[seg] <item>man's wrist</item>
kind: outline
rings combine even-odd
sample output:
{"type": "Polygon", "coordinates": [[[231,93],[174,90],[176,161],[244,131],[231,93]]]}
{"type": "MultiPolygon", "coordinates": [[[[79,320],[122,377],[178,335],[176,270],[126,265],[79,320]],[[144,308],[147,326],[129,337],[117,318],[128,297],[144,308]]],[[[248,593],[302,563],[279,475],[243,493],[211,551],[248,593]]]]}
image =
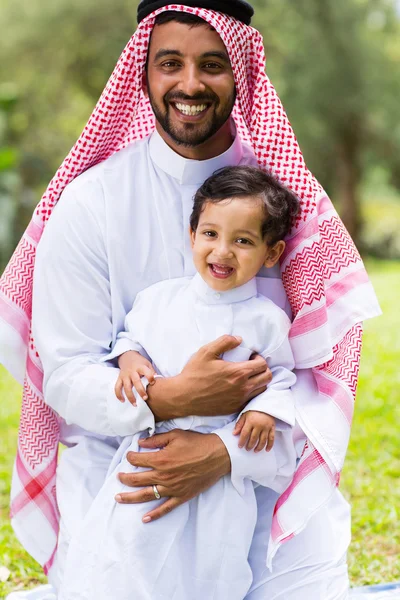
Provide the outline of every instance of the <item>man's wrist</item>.
{"type": "Polygon", "coordinates": [[[148,404],[154,415],[157,422],[160,421],[178,418],[188,416],[184,409],[186,407],[182,390],[183,388],[180,376],[166,378],[157,377],[154,384],[147,386],[147,393],[149,397],[148,404]]]}
{"type": "Polygon", "coordinates": [[[222,477],[231,473],[231,468],[232,468],[230,456],[228,451],[224,443],[221,439],[217,434],[210,434],[210,439],[212,439],[213,447],[213,456],[216,461],[218,461],[220,468],[220,476],[222,477]]]}

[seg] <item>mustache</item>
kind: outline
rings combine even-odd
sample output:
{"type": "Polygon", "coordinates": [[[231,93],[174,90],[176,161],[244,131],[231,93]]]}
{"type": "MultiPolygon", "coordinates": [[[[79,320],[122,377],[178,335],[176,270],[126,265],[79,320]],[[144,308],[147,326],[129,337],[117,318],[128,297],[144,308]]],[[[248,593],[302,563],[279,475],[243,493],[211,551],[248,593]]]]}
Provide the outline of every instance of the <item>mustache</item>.
{"type": "Polygon", "coordinates": [[[190,101],[197,101],[201,103],[207,103],[218,102],[219,100],[218,95],[209,93],[205,94],[198,93],[192,96],[189,96],[183,93],[175,92],[176,93],[168,92],[164,97],[165,103],[169,102],[190,101]]]}

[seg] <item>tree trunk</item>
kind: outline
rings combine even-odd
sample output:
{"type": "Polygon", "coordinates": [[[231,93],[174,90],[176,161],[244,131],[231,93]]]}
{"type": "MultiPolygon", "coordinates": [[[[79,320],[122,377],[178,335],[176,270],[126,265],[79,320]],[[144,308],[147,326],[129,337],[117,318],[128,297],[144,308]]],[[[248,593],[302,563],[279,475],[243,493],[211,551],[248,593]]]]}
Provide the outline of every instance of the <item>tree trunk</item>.
{"type": "Polygon", "coordinates": [[[346,227],[357,246],[359,247],[362,222],[360,201],[359,194],[359,186],[361,178],[361,171],[358,165],[359,156],[358,145],[354,137],[343,140],[338,155],[338,180],[337,184],[340,215],[346,227]]]}

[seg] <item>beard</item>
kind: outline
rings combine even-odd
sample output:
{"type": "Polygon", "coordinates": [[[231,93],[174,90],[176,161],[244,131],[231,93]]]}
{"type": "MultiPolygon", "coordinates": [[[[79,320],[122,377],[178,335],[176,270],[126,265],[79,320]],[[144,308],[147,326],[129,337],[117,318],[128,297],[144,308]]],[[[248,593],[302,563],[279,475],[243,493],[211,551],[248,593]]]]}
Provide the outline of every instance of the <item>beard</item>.
{"type": "Polygon", "coordinates": [[[195,147],[200,145],[207,141],[215,135],[228,120],[232,112],[236,98],[236,88],[222,105],[220,99],[216,94],[200,94],[190,97],[183,94],[175,93],[168,93],[164,96],[162,106],[156,102],[148,85],[148,91],[150,103],[157,121],[163,129],[176,144],[187,147],[195,147]],[[182,123],[177,125],[172,122],[171,115],[171,102],[179,102],[181,101],[195,101],[201,104],[212,104],[212,111],[206,122],[202,124],[192,123],[182,123]]]}

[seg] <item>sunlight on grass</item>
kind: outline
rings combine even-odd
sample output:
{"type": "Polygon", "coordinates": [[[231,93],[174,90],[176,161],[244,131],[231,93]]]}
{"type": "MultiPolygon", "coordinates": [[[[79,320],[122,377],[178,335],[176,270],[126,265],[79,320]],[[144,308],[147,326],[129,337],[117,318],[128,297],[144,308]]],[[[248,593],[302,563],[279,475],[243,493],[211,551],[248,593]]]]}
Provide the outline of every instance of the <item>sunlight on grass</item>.
{"type": "MultiPolygon", "coordinates": [[[[355,418],[348,455],[342,479],[342,490],[353,506],[353,539],[349,559],[350,573],[353,586],[400,579],[400,563],[399,559],[400,539],[399,515],[400,507],[400,450],[399,439],[400,408],[397,398],[400,385],[400,372],[398,368],[398,358],[400,354],[400,311],[396,308],[400,294],[400,263],[380,262],[370,262],[368,267],[384,312],[383,316],[366,323],[362,359],[361,373],[357,398],[355,418]]],[[[4,597],[10,590],[25,586],[31,587],[45,580],[40,567],[24,552],[12,532],[8,519],[9,489],[16,444],[20,398],[20,387],[0,368],[0,564],[5,566],[12,572],[9,581],[0,584],[0,597],[4,597]]]]}

